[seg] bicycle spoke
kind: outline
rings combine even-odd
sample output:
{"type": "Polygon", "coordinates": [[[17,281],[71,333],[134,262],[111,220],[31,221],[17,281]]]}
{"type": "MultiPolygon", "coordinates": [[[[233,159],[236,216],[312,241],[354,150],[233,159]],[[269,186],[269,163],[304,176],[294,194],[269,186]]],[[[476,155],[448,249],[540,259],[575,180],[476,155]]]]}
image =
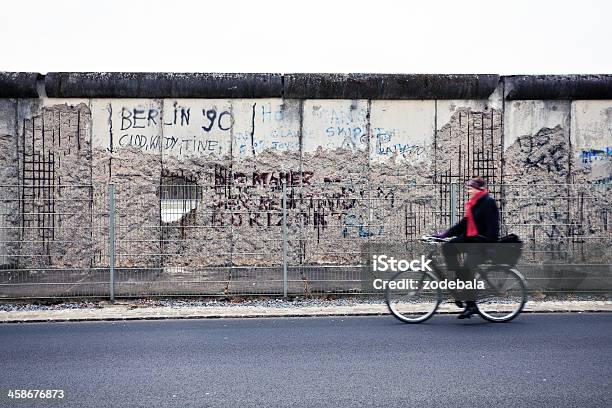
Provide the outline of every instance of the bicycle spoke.
{"type": "Polygon", "coordinates": [[[485,289],[478,292],[477,300],[478,308],[482,316],[486,319],[492,321],[506,321],[510,320],[520,313],[526,300],[526,290],[521,276],[517,274],[512,270],[506,267],[492,266],[491,269],[483,273],[480,278],[485,284],[485,289]]]}
{"type": "Polygon", "coordinates": [[[427,287],[426,282],[437,281],[436,277],[427,272],[404,271],[397,274],[390,280],[397,283],[404,282],[407,288],[397,289],[386,289],[385,294],[386,302],[392,314],[399,319],[407,323],[419,323],[431,317],[437,308],[441,298],[441,292],[438,290],[432,290],[427,287]]]}

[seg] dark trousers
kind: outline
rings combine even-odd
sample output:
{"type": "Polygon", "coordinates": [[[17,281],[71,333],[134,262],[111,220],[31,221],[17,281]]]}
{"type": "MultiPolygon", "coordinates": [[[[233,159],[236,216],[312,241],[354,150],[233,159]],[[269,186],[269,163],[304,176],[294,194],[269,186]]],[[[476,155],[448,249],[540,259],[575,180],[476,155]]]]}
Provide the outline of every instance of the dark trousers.
{"type": "MultiPolygon", "coordinates": [[[[453,238],[442,246],[442,250],[448,269],[456,272],[458,279],[466,282],[474,280],[474,273],[477,266],[484,262],[483,248],[482,244],[487,241],[480,237],[475,237],[459,236],[453,238]],[[463,263],[459,262],[459,255],[463,255],[463,263]]],[[[467,302],[468,306],[475,304],[476,296],[476,289],[472,290],[466,290],[458,291],[460,299],[467,302]]]]}

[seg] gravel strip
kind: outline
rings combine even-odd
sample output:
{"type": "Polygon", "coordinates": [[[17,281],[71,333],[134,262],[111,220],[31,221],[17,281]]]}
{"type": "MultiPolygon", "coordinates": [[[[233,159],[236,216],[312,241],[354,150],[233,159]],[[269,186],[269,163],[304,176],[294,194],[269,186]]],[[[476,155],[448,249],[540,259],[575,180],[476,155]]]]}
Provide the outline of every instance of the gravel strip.
{"type": "MultiPolygon", "coordinates": [[[[221,307],[226,308],[251,306],[278,309],[313,307],[323,308],[328,307],[362,306],[373,305],[383,305],[385,301],[381,298],[369,298],[344,297],[335,299],[313,298],[295,298],[291,300],[276,298],[232,299],[228,300],[220,299],[176,298],[130,299],[122,299],[112,303],[106,300],[96,301],[70,301],[53,304],[46,303],[39,301],[29,303],[24,301],[10,303],[5,301],[0,303],[0,311],[9,312],[67,310],[92,310],[104,308],[113,305],[126,306],[131,309],[163,307],[168,308],[221,307]]],[[[568,295],[564,296],[547,296],[543,298],[530,298],[529,303],[540,303],[544,305],[548,302],[587,301],[612,301],[612,295],[568,295]]]]}

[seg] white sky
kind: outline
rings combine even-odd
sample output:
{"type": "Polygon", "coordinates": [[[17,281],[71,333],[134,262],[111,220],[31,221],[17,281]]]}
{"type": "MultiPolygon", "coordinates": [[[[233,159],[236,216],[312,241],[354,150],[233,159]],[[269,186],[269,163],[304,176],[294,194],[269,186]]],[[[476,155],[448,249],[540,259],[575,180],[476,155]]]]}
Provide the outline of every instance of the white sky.
{"type": "Polygon", "coordinates": [[[520,0],[510,1],[480,0],[434,1],[353,0],[349,1],[319,0],[302,1],[228,0],[190,2],[186,0],[160,1],[156,0],[136,1],[120,0],[78,1],[11,0],[0,4],[0,71],[164,71],[187,72],[353,72],[410,73],[487,73],[510,74],[563,73],[612,73],[612,1],[600,0],[520,0]]]}

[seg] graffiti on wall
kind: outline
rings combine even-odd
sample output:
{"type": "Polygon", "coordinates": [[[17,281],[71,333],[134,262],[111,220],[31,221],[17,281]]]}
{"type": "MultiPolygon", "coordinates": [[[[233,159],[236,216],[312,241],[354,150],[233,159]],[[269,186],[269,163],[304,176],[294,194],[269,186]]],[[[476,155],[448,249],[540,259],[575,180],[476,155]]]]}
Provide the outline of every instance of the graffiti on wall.
{"type": "Polygon", "coordinates": [[[406,159],[421,156],[425,153],[425,146],[415,143],[402,143],[398,136],[399,130],[392,128],[382,128],[378,127],[373,129],[373,133],[375,141],[375,151],[377,155],[387,156],[398,155],[406,159]]]}
{"type": "Polygon", "coordinates": [[[300,147],[299,112],[299,104],[279,101],[271,102],[259,101],[253,103],[249,106],[242,106],[242,115],[249,117],[249,121],[243,120],[242,126],[238,126],[234,129],[233,138],[235,156],[240,157],[249,156],[253,157],[266,151],[282,152],[299,151],[300,147]]]}
{"type": "Polygon", "coordinates": [[[212,106],[197,107],[183,106],[175,102],[167,113],[155,107],[132,106],[128,107],[122,106],[117,115],[118,117],[113,116],[113,108],[110,102],[108,110],[110,131],[112,131],[113,122],[119,122],[116,145],[111,141],[111,149],[133,147],[146,151],[167,151],[181,155],[193,153],[201,154],[222,152],[222,142],[213,134],[219,132],[229,132],[234,124],[234,119],[230,110],[222,110],[212,106]]]}
{"type": "Polygon", "coordinates": [[[601,161],[608,161],[612,160],[612,147],[609,146],[602,149],[594,149],[582,150],[581,155],[581,162],[586,166],[590,165],[594,162],[601,161]]]}

